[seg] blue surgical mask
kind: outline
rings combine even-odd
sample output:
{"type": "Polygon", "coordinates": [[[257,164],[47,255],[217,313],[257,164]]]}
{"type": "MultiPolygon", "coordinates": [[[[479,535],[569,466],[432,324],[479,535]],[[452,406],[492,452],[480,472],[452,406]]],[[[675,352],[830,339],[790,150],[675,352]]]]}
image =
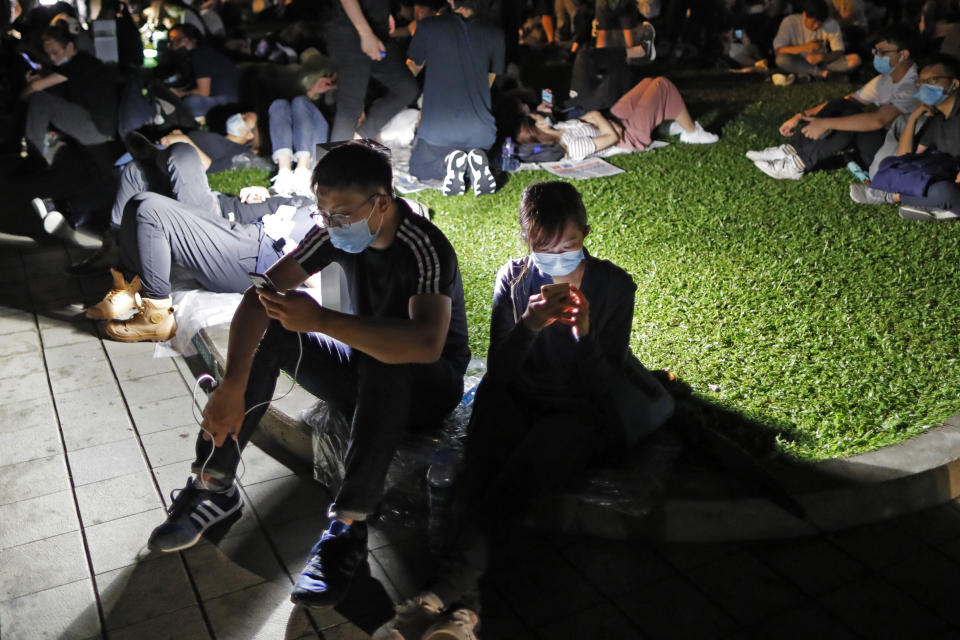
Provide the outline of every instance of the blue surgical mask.
{"type": "Polygon", "coordinates": [[[331,227],[327,228],[331,242],[335,248],[354,254],[360,253],[366,249],[374,241],[376,234],[371,232],[367,223],[368,217],[354,222],[344,227],[331,227]]]}
{"type": "Polygon", "coordinates": [[[939,104],[947,98],[944,88],[938,85],[930,84],[922,84],[914,97],[915,97],[928,106],[934,106],[939,104]]]}
{"type": "Polygon", "coordinates": [[[584,258],[583,247],[577,250],[558,253],[552,253],[532,252],[531,256],[536,267],[542,272],[551,276],[566,276],[573,272],[584,258]]]}
{"type": "Polygon", "coordinates": [[[883,56],[875,55],[873,59],[873,65],[875,70],[879,73],[885,75],[892,73],[892,66],[888,56],[883,56]]]}

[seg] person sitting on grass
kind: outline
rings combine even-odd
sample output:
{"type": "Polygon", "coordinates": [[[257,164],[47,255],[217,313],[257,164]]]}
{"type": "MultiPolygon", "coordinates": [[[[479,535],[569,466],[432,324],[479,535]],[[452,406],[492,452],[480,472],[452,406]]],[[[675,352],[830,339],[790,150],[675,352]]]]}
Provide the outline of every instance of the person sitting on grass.
{"type": "Polygon", "coordinates": [[[576,119],[553,123],[541,113],[532,113],[522,119],[515,135],[518,144],[559,143],[572,160],[581,160],[616,145],[635,151],[643,151],[651,144],[653,132],[662,121],[672,121],[669,129],[670,135],[679,135],[682,142],[693,144],[710,144],[718,141],[718,136],[705,130],[700,124],[692,119],[676,86],[665,77],[645,78],[618,100],[609,111],[614,119],[608,119],[598,111],[591,111],[576,119]]]}
{"type": "Polygon", "coordinates": [[[204,42],[203,36],[197,27],[191,24],[180,24],[171,29],[169,35],[171,48],[185,56],[186,70],[190,75],[189,84],[171,89],[180,99],[194,117],[199,118],[204,117],[213,107],[238,101],[239,71],[231,60],[215,48],[204,42]]]}
{"type": "Polygon", "coordinates": [[[280,195],[294,194],[312,196],[310,185],[317,145],[328,142],[330,127],[326,119],[314,103],[323,94],[335,88],[336,80],[334,75],[318,72],[305,75],[306,93],[290,100],[276,99],[269,106],[269,120],[270,140],[273,151],[273,159],[279,169],[273,180],[273,190],[280,195]],[[296,169],[292,166],[295,157],[296,169]]]}
{"type": "MultiPolygon", "coordinates": [[[[911,114],[899,140],[897,155],[943,153],[949,156],[941,159],[960,171],[960,69],[960,61],[942,54],[920,69],[918,98],[922,102],[911,114]],[[915,135],[917,121],[925,115],[930,116],[919,137],[915,135]]],[[[850,197],[859,204],[900,204],[899,215],[905,219],[932,221],[957,219],[960,215],[960,172],[954,178],[935,180],[927,185],[923,193],[916,195],[887,191],[862,184],[851,184],[850,197]]]]}
{"type": "Polygon", "coordinates": [[[879,74],[853,94],[799,112],[784,122],[779,129],[781,135],[792,138],[789,143],[745,153],[759,169],[772,178],[799,180],[804,174],[817,169],[822,163],[851,148],[856,149],[861,167],[869,167],[877,151],[883,143],[887,128],[902,114],[910,114],[917,105],[916,93],[917,69],[912,55],[917,37],[909,28],[898,26],[882,32],[874,49],[873,67],[879,74]]]}
{"type": "MultiPolygon", "coordinates": [[[[580,193],[569,183],[554,181],[531,185],[523,193],[519,210],[520,232],[530,254],[507,262],[497,273],[491,322],[487,372],[478,388],[467,434],[463,475],[454,484],[453,535],[440,559],[436,580],[417,596],[397,606],[395,617],[374,633],[375,640],[466,640],[475,638],[480,612],[478,581],[487,569],[491,546],[499,544],[521,523],[528,507],[545,491],[555,489],[595,460],[626,444],[623,428],[611,402],[613,380],[626,374],[636,286],[630,275],[614,263],[590,255],[583,246],[590,230],[580,193]]],[[[673,412],[673,401],[656,381],[658,407],[645,426],[652,432],[673,412]]]]}
{"type": "Polygon", "coordinates": [[[422,180],[443,178],[442,193],[447,196],[465,194],[467,169],[476,196],[494,193],[497,187],[487,154],[497,137],[496,123],[491,110],[490,86],[496,75],[503,72],[505,49],[503,33],[497,26],[484,22],[476,14],[480,0],[450,0],[453,10],[447,14],[428,18],[418,25],[409,47],[407,65],[416,76],[425,68],[422,112],[409,162],[410,174],[422,180]]]}
{"type": "Polygon", "coordinates": [[[828,6],[825,0],[803,0],[801,13],[786,16],[782,21],[773,42],[776,66],[785,71],[810,77],[827,78],[830,73],[848,73],[861,65],[860,56],[854,53],[847,54],[840,26],[830,15],[828,6]]]}
{"type": "Polygon", "coordinates": [[[197,150],[185,143],[174,143],[167,149],[156,152],[165,159],[171,173],[170,193],[177,198],[149,191],[142,191],[130,197],[124,207],[117,232],[120,260],[126,271],[140,275],[128,283],[121,272],[113,270],[113,286],[103,300],[84,311],[88,318],[108,321],[104,330],[110,338],[121,342],[166,341],[177,333],[171,295],[170,272],[173,264],[181,265],[206,291],[243,293],[249,285],[248,272],[256,271],[261,273],[294,248],[312,226],[310,201],[305,199],[270,198],[263,187],[243,189],[239,198],[211,193],[197,150]]]}
{"type": "Polygon", "coordinates": [[[291,599],[300,606],[331,607],[344,598],[356,570],[367,558],[367,517],[376,511],[384,492],[385,476],[401,439],[410,427],[433,429],[456,407],[462,395],[463,375],[470,357],[462,282],[455,251],[441,231],[393,194],[391,163],[385,149],[364,141],[337,145],[319,160],[313,172],[318,224],[297,247],[266,272],[275,290],[250,287],[242,299],[231,325],[225,375],[205,406],[192,469],[195,474],[172,503],[167,519],[152,532],[149,548],[169,553],[196,545],[207,528],[227,520],[242,508],[242,498],[234,482],[240,456],[270,403],[281,368],[352,423],[341,486],[328,512],[330,521],[293,588],[291,599]],[[296,287],[333,262],[343,267],[355,315],[326,309],[296,287]]]}

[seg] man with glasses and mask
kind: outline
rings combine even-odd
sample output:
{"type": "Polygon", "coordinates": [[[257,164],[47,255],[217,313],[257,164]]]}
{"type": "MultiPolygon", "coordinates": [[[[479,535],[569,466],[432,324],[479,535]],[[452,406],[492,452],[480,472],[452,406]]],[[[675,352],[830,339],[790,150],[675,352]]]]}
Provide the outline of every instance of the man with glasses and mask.
{"type": "Polygon", "coordinates": [[[303,606],[332,606],[343,598],[356,569],[367,556],[367,516],[375,511],[382,497],[386,473],[401,438],[409,427],[434,428],[459,402],[469,353],[462,284],[456,254],[443,233],[393,194],[389,155],[367,143],[349,142],[331,149],[315,166],[312,185],[317,196],[316,225],[291,254],[287,254],[265,273],[276,290],[249,287],[231,323],[225,375],[205,407],[202,431],[197,438],[193,477],[172,504],[167,520],[150,537],[150,548],[172,552],[192,546],[209,527],[239,511],[243,503],[233,482],[242,450],[267,408],[281,368],[294,376],[301,385],[339,411],[352,423],[342,484],[328,513],[330,520],[295,585],[290,599],[303,606]],[[344,269],[354,312],[345,314],[325,308],[296,287],[334,261],[344,269]]]}
{"type": "Polygon", "coordinates": [[[909,28],[893,27],[881,34],[873,51],[873,66],[879,74],[853,94],[799,112],[784,122],[779,130],[782,135],[791,138],[789,143],[746,153],[759,169],[772,178],[798,180],[806,173],[816,170],[822,163],[845,151],[854,149],[860,166],[868,167],[883,143],[888,128],[900,115],[911,113],[917,104],[916,91],[917,69],[910,52],[915,48],[915,36],[909,28]]]}
{"type": "MultiPolygon", "coordinates": [[[[949,56],[941,54],[922,67],[919,73],[917,97],[921,103],[910,115],[899,141],[897,155],[918,154],[923,155],[934,151],[946,154],[936,162],[950,168],[950,180],[936,179],[928,184],[922,195],[911,195],[858,185],[851,186],[851,197],[860,204],[900,204],[899,215],[904,219],[928,221],[952,220],[960,217],[960,174],[952,175],[960,165],[960,101],[957,96],[960,89],[960,62],[949,56]],[[927,121],[918,137],[915,133],[920,119],[926,117],[927,121]]],[[[900,173],[906,173],[909,168],[900,168],[900,173]]],[[[879,186],[888,185],[878,181],[879,186]]]]}

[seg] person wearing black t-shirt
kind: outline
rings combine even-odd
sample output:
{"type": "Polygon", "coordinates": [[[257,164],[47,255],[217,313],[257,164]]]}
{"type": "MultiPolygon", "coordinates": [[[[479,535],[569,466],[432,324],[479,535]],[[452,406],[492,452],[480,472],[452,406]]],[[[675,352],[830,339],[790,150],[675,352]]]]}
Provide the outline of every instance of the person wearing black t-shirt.
{"type": "Polygon", "coordinates": [[[492,115],[490,87],[494,75],[504,72],[504,35],[497,26],[481,21],[475,14],[480,0],[452,0],[453,11],[445,15],[428,18],[419,25],[408,49],[408,65],[416,75],[425,68],[425,77],[422,114],[410,160],[410,173],[421,179],[445,178],[444,195],[461,194],[465,186],[458,172],[470,165],[476,195],[492,192],[496,186],[490,173],[486,154],[496,140],[496,124],[492,115]]]}
{"type": "Polygon", "coordinates": [[[205,116],[208,111],[215,106],[238,101],[239,81],[239,73],[233,62],[222,53],[202,41],[202,35],[196,27],[190,24],[181,24],[170,30],[170,41],[174,50],[185,52],[193,84],[191,88],[175,88],[171,89],[183,102],[189,111],[196,117],[205,116]]]}
{"type": "Polygon", "coordinates": [[[351,140],[356,133],[366,138],[377,138],[383,126],[396,114],[416,98],[418,86],[404,63],[404,56],[398,46],[389,36],[390,0],[339,0],[334,2],[336,9],[335,17],[329,21],[326,36],[329,55],[334,62],[338,85],[336,112],[330,136],[331,141],[351,140]],[[375,79],[387,89],[387,93],[376,100],[364,111],[364,104],[370,77],[375,79]],[[358,127],[357,122],[365,112],[363,123],[358,127]]]}
{"type": "Polygon", "coordinates": [[[95,145],[109,140],[116,130],[116,90],[103,64],[91,55],[77,50],[75,41],[64,25],[49,27],[42,36],[44,50],[57,69],[45,77],[31,72],[27,76],[27,85],[22,96],[27,103],[25,129],[25,138],[40,155],[44,149],[44,137],[51,127],[85,145],[95,145]]]}
{"type": "Polygon", "coordinates": [[[313,550],[290,598],[304,606],[332,606],[344,597],[356,567],[366,558],[367,520],[382,498],[387,469],[407,427],[434,428],[460,401],[463,375],[470,357],[462,284],[456,253],[441,231],[427,220],[415,214],[393,192],[390,159],[368,142],[348,142],[329,151],[316,165],[312,182],[317,197],[316,226],[296,248],[265,272],[273,287],[248,288],[231,324],[225,375],[206,405],[193,468],[195,475],[176,499],[165,522],[153,531],[148,545],[154,550],[175,551],[194,545],[208,527],[227,520],[243,506],[234,479],[242,447],[247,443],[271,400],[281,368],[352,422],[342,484],[329,510],[330,524],[313,550]],[[333,262],[344,270],[354,313],[332,312],[296,288],[306,279],[333,262]]]}

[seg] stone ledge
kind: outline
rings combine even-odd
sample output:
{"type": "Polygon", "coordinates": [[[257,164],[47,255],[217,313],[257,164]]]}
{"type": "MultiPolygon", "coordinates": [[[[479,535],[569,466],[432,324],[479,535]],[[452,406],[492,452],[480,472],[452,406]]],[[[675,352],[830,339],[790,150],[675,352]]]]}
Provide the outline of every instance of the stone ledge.
{"type": "MultiPolygon", "coordinates": [[[[729,486],[728,479],[704,475],[677,496],[669,493],[651,509],[643,513],[628,513],[577,493],[556,494],[551,500],[539,501],[530,515],[532,524],[616,539],[641,538],[692,542],[771,539],[803,536],[876,522],[942,504],[960,496],[960,412],[940,426],[901,443],[870,452],[803,465],[772,467],[770,471],[806,511],[808,517],[800,519],[767,499],[730,490],[728,498],[706,490],[698,497],[696,488],[714,485],[729,486]]],[[[317,400],[297,385],[289,395],[270,406],[261,423],[261,435],[311,465],[313,452],[310,427],[299,418],[301,411],[312,407],[317,400]]],[[[221,375],[229,327],[223,325],[202,330],[193,340],[211,372],[221,375]]]]}

